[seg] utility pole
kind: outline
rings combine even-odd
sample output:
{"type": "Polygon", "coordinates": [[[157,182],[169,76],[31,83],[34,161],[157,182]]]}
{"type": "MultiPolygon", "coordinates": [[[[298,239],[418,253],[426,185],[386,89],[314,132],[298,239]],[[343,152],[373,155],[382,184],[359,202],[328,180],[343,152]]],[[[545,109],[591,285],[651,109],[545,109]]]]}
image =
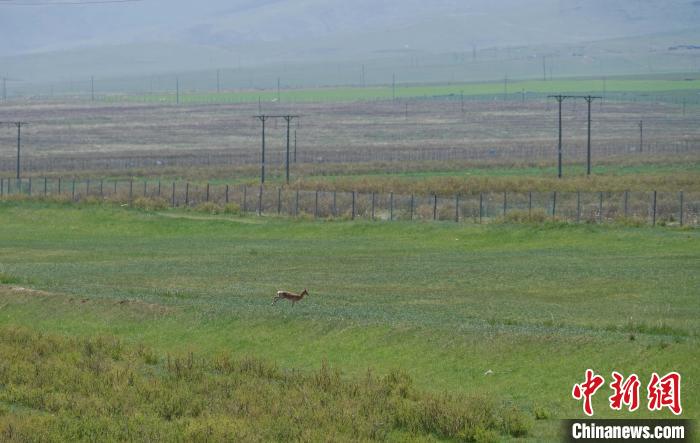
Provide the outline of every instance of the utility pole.
{"type": "Polygon", "coordinates": [[[91,101],[94,102],[95,100],[94,80],[94,76],[91,76],[91,101]]]}
{"type": "MultiPolygon", "coordinates": [[[[289,183],[290,173],[290,128],[292,119],[300,117],[297,115],[267,115],[261,114],[261,115],[254,116],[262,122],[262,139],[261,162],[261,184],[264,184],[265,180],[265,122],[272,117],[273,119],[282,118],[286,121],[287,125],[286,138],[286,182],[289,183]]],[[[295,132],[295,162],[296,160],[296,130],[295,132]]]]}
{"type": "Polygon", "coordinates": [[[542,60],[543,74],[543,81],[546,81],[546,56],[542,56],[542,60]]]}
{"type": "Polygon", "coordinates": [[[216,74],[216,89],[218,95],[221,91],[220,86],[220,71],[221,70],[217,69],[216,74]]]}
{"type": "Polygon", "coordinates": [[[562,102],[567,98],[572,98],[572,96],[560,95],[552,95],[547,98],[555,98],[558,103],[558,148],[557,152],[558,158],[558,178],[562,178],[562,102]]]}
{"type": "Polygon", "coordinates": [[[3,82],[3,89],[2,93],[3,101],[6,101],[7,99],[7,91],[6,86],[7,78],[5,77],[2,78],[3,82]]]}
{"type": "Polygon", "coordinates": [[[504,94],[503,98],[505,102],[507,100],[508,88],[508,77],[506,72],[504,79],[504,94]]]}
{"type": "Polygon", "coordinates": [[[393,73],[392,76],[392,100],[395,101],[396,97],[396,90],[395,77],[395,73],[393,73]]]}
{"type": "Polygon", "coordinates": [[[562,178],[562,103],[565,97],[557,97],[558,105],[558,178],[562,178]]]}
{"type": "Polygon", "coordinates": [[[280,84],[281,83],[280,78],[279,76],[277,79],[277,101],[280,102],[281,102],[280,84]]]}
{"type": "Polygon", "coordinates": [[[365,64],[362,64],[362,71],[361,76],[362,86],[363,88],[366,87],[366,77],[365,68],[365,64]]]}
{"type": "Polygon", "coordinates": [[[583,97],[587,103],[587,175],[590,176],[591,172],[591,104],[594,99],[603,97],[597,97],[588,95],[583,97]]]}
{"type": "Polygon", "coordinates": [[[21,130],[22,126],[26,125],[28,122],[18,121],[13,122],[0,122],[0,124],[6,123],[4,124],[14,125],[17,129],[17,147],[16,170],[16,178],[18,181],[21,177],[21,162],[20,164],[21,156],[21,130]]]}
{"type": "Polygon", "coordinates": [[[180,93],[179,80],[179,76],[176,76],[176,104],[179,104],[180,100],[180,93]]]}
{"type": "Polygon", "coordinates": [[[602,86],[603,90],[602,92],[601,107],[606,95],[606,77],[604,76],[602,80],[602,86]]]}
{"type": "Polygon", "coordinates": [[[15,124],[17,128],[17,154],[16,177],[18,181],[20,178],[20,163],[21,141],[21,129],[22,125],[27,123],[17,121],[19,122],[15,122],[15,124]]]}
{"type": "Polygon", "coordinates": [[[464,103],[464,90],[460,91],[461,109],[462,114],[464,114],[465,110],[464,103]]]}
{"type": "MultiPolygon", "coordinates": [[[[286,183],[289,184],[290,178],[290,128],[291,120],[297,117],[293,115],[286,115],[281,117],[285,119],[287,125],[286,132],[286,183]]],[[[295,141],[294,145],[295,147],[294,158],[295,163],[296,161],[296,129],[295,131],[295,141]]]]}
{"type": "Polygon", "coordinates": [[[265,183],[265,122],[269,117],[265,115],[258,115],[257,118],[261,121],[262,125],[262,140],[261,161],[261,183],[265,183]]]}
{"type": "Polygon", "coordinates": [[[643,152],[643,122],[644,121],[640,120],[638,125],[639,125],[640,136],[639,141],[639,151],[640,153],[643,152]]]}

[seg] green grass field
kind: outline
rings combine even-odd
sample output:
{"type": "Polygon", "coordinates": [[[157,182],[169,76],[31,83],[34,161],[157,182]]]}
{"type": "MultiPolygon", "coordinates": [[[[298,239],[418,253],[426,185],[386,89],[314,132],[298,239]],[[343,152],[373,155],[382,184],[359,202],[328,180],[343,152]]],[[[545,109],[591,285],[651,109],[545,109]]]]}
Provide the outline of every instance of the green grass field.
{"type": "MultiPolygon", "coordinates": [[[[106,334],[116,336],[130,347],[149,346],[160,363],[169,355],[186,356],[189,352],[208,358],[227,352],[237,358],[250,355],[307,373],[319,370],[324,359],[348,380],[360,380],[369,369],[381,376],[397,369],[406,372],[420,391],[475,395],[518,406],[528,419],[530,441],[558,440],[559,418],[582,417],[581,405],[570,397],[573,384],[581,382],[586,368],[592,368],[609,380],[611,370],[638,374],[645,384],[652,372],[678,371],[682,374],[684,418],[700,418],[700,393],[697,386],[700,324],[700,233],[696,230],[564,224],[466,226],[449,223],[314,222],[277,219],[195,215],[185,211],[149,212],[94,205],[65,205],[35,202],[1,202],[0,211],[0,327],[21,327],[54,335],[86,337],[106,334]],[[276,289],[299,290],[307,286],[311,296],[295,306],[284,303],[269,305],[276,289]]],[[[670,412],[650,413],[643,406],[636,413],[613,413],[607,406],[608,391],[601,390],[593,400],[597,417],[671,417],[670,412]]],[[[47,411],[0,400],[0,410],[20,421],[47,411]]]]}
{"type": "MultiPolygon", "coordinates": [[[[509,81],[506,86],[503,81],[421,85],[397,85],[394,92],[391,85],[383,86],[354,87],[344,86],[319,88],[289,89],[280,90],[279,96],[277,90],[252,90],[226,91],[220,93],[181,91],[179,99],[181,103],[240,103],[275,100],[279,98],[280,102],[341,102],[371,100],[385,100],[395,98],[419,98],[445,96],[463,96],[475,98],[507,94],[514,100],[520,100],[523,92],[537,95],[563,93],[575,94],[580,93],[610,94],[611,97],[622,94],[678,94],[689,97],[689,104],[698,103],[694,93],[700,88],[700,79],[676,76],[672,78],[646,77],[611,77],[604,81],[600,78],[573,78],[569,79],[509,81]]],[[[105,100],[157,102],[176,102],[175,92],[168,94],[159,93],[144,95],[122,96],[108,96],[105,100]]]]}

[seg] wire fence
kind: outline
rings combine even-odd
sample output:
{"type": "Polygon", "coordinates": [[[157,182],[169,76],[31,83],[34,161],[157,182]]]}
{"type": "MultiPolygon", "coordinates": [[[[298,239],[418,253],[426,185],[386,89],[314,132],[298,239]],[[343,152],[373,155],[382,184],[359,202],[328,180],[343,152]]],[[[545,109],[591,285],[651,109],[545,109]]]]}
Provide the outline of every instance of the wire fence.
{"type": "Polygon", "coordinates": [[[167,181],[104,180],[49,178],[8,179],[0,178],[0,198],[6,199],[14,196],[33,197],[54,197],[76,202],[83,201],[115,201],[124,205],[142,207],[174,207],[199,208],[207,211],[327,219],[403,221],[448,221],[468,223],[486,223],[506,219],[558,220],[571,222],[608,223],[622,220],[652,225],[700,226],[700,192],[627,191],[623,192],[485,192],[451,195],[426,195],[391,193],[372,193],[298,190],[290,188],[167,181]]]}
{"type": "MultiPolygon", "coordinates": [[[[411,147],[391,149],[356,148],[344,150],[328,150],[308,148],[296,154],[296,163],[352,163],[465,160],[469,161],[534,160],[551,159],[555,157],[556,147],[524,144],[518,146],[451,148],[429,148],[411,147]]],[[[63,171],[108,170],[126,170],[136,168],[151,168],[224,165],[234,166],[260,164],[260,150],[235,150],[226,152],[218,151],[211,152],[202,151],[197,153],[122,155],[109,156],[103,153],[99,155],[61,156],[26,156],[21,159],[21,170],[35,173],[63,171]]],[[[700,152],[700,140],[684,140],[675,142],[647,142],[643,152],[639,152],[639,143],[607,143],[591,150],[595,158],[605,158],[626,155],[671,155],[694,154],[700,152]]],[[[586,155],[585,145],[571,143],[562,150],[567,160],[583,161],[586,155]]],[[[284,164],[286,154],[285,150],[267,150],[265,163],[271,166],[284,164]]],[[[0,171],[14,171],[16,167],[16,157],[0,157],[0,171]]]]}

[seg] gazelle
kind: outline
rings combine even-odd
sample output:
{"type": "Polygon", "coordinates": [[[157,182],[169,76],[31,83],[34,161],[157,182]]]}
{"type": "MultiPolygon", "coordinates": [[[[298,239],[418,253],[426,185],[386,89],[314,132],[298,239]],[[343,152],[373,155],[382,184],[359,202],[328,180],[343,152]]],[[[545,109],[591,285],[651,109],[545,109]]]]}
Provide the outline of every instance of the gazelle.
{"type": "Polygon", "coordinates": [[[286,299],[291,301],[293,306],[297,302],[303,299],[304,296],[309,294],[306,288],[299,294],[296,294],[291,292],[283,291],[278,291],[276,295],[273,300],[272,305],[274,305],[277,301],[282,299],[286,299]]]}

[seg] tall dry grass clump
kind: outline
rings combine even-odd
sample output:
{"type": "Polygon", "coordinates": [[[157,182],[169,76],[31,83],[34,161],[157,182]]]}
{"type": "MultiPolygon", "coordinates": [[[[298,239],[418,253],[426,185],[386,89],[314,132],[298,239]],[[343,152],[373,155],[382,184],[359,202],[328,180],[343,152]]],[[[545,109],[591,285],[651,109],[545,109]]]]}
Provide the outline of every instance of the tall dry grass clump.
{"type": "Polygon", "coordinates": [[[0,440],[5,441],[268,441],[337,441],[384,440],[390,436],[402,440],[419,441],[437,438],[464,441],[496,441],[505,435],[522,436],[528,433],[529,418],[512,406],[488,398],[429,394],[415,388],[410,377],[399,370],[379,378],[370,373],[358,380],[349,380],[325,363],[315,373],[284,369],[255,357],[236,358],[226,355],[206,359],[193,354],[160,357],[144,346],[127,345],[113,337],[77,338],[52,335],[11,327],[0,329],[0,440]]]}

